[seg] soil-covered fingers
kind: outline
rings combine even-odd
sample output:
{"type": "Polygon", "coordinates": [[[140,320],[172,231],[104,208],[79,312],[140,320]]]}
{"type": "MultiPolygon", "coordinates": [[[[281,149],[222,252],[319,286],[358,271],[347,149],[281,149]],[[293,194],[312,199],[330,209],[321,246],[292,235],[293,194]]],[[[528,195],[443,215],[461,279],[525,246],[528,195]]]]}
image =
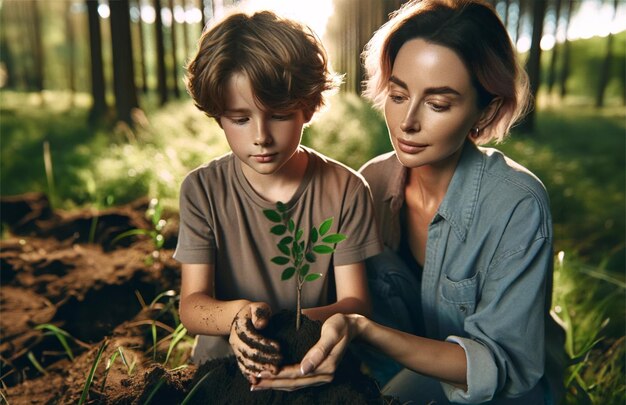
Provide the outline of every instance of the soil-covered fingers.
{"type": "Polygon", "coordinates": [[[281,360],[279,348],[277,343],[271,340],[265,338],[259,334],[253,324],[250,308],[244,308],[238,314],[234,320],[231,329],[229,341],[237,360],[239,368],[246,377],[252,381],[256,375],[263,371],[274,373],[278,372],[278,366],[281,360]]]}

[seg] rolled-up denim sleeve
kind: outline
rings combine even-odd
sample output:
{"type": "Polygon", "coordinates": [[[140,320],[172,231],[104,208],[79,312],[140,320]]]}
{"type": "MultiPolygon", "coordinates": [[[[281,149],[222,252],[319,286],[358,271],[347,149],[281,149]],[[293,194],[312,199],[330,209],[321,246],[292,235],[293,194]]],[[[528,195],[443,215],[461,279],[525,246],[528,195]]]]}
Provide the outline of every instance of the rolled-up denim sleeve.
{"type": "Polygon", "coordinates": [[[497,387],[498,379],[498,368],[493,354],[489,348],[474,340],[457,336],[449,336],[446,341],[458,344],[464,349],[466,355],[467,367],[467,391],[442,382],[443,389],[447,397],[451,402],[466,403],[478,403],[490,400],[493,396],[495,387],[497,387]]]}
{"type": "Polygon", "coordinates": [[[515,234],[510,233],[499,255],[495,257],[485,277],[483,288],[474,313],[466,317],[464,323],[465,337],[449,336],[447,340],[458,344],[466,351],[467,367],[467,391],[447,385],[443,389],[452,402],[469,403],[484,402],[496,395],[500,397],[519,397],[532,389],[539,381],[544,373],[545,345],[545,316],[547,312],[548,276],[552,269],[552,245],[549,228],[542,227],[540,218],[531,216],[513,216],[510,231],[517,230],[515,234]]]}

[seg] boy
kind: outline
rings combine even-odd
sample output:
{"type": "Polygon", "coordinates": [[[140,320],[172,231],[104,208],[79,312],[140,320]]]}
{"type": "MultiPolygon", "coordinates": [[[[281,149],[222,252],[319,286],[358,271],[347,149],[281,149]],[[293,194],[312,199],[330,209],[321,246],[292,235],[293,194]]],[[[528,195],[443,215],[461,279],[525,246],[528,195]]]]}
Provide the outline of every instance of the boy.
{"type": "Polygon", "coordinates": [[[331,232],[348,235],[332,255],[318,255],[309,272],[324,274],[321,279],[306,285],[302,292],[303,314],[320,322],[337,312],[369,314],[370,306],[363,260],[383,251],[374,219],[370,190],[360,175],[343,165],[300,145],[303,127],[324,102],[322,93],[337,87],[339,80],[329,71],[325,51],[315,35],[296,22],[280,18],[271,12],[262,12],[251,15],[234,14],[202,34],[197,55],[188,65],[187,88],[197,107],[216,120],[223,130],[232,151],[189,173],[181,186],[179,242],[174,257],[182,263],[182,277],[180,311],[181,320],[190,333],[198,335],[192,359],[198,365],[211,358],[226,355],[232,348],[242,372],[252,382],[262,370],[277,372],[278,345],[261,337],[256,331],[266,326],[271,311],[296,308],[296,290],[292,283],[280,281],[282,268],[269,261],[278,253],[276,236],[269,233],[271,224],[262,211],[275,208],[278,201],[285,203],[288,214],[305,233],[329,217],[334,217],[331,232]],[[336,303],[327,303],[330,271],[334,276],[336,303]],[[228,334],[230,347],[219,349],[228,334]]]}

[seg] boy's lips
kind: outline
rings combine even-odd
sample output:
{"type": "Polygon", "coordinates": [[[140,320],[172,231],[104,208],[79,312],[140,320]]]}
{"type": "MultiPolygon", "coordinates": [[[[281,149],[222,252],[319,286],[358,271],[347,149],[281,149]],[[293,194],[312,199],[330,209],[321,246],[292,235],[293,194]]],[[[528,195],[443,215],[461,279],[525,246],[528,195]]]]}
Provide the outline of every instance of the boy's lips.
{"type": "Polygon", "coordinates": [[[261,163],[267,163],[272,161],[277,155],[277,153],[266,153],[262,154],[256,154],[251,156],[258,162],[261,163]]]}

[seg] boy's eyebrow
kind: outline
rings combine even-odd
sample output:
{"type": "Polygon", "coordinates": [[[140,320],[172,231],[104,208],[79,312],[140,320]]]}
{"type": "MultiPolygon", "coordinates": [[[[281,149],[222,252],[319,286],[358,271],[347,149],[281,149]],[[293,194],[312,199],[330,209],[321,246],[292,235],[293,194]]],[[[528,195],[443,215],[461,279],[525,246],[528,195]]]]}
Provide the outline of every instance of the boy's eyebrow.
{"type": "Polygon", "coordinates": [[[224,114],[234,114],[232,113],[239,114],[250,114],[251,111],[248,109],[242,108],[238,108],[240,109],[228,109],[224,111],[224,114]]]}
{"type": "MultiPolygon", "coordinates": [[[[459,96],[461,95],[459,92],[448,86],[441,86],[439,87],[430,87],[424,90],[424,94],[430,95],[433,94],[451,94],[459,96]]],[[[408,86],[405,82],[398,78],[392,75],[389,79],[389,81],[407,90],[408,90],[408,86]]]]}

